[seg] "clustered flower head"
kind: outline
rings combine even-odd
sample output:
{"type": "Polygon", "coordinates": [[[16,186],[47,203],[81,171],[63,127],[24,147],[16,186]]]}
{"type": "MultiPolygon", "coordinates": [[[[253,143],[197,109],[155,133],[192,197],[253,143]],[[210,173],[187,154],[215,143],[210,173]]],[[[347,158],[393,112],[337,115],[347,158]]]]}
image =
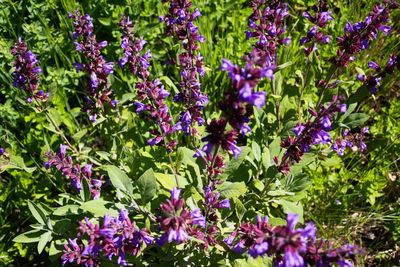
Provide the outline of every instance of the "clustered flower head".
{"type": "Polygon", "coordinates": [[[0,147],[0,156],[2,156],[6,154],[6,150],[4,148],[0,147]]]}
{"type": "Polygon", "coordinates": [[[206,186],[204,189],[204,195],[205,199],[204,206],[206,211],[207,217],[207,222],[216,222],[218,219],[217,212],[215,212],[219,209],[229,209],[231,208],[229,199],[220,199],[220,193],[216,192],[214,186],[206,186]]]}
{"type": "Polygon", "coordinates": [[[385,24],[389,23],[390,9],[394,7],[394,4],[380,4],[374,6],[372,11],[369,14],[364,21],[353,23],[347,22],[344,29],[344,36],[337,38],[339,48],[337,51],[337,58],[332,59],[337,66],[346,67],[350,62],[355,60],[355,55],[361,51],[367,49],[371,41],[376,39],[379,31],[383,32],[386,36],[390,33],[391,27],[385,24]]]}
{"type": "Polygon", "coordinates": [[[169,14],[159,18],[166,23],[166,34],[172,36],[183,44],[184,51],[178,55],[178,65],[180,68],[180,74],[181,78],[180,87],[181,91],[174,96],[174,100],[183,104],[184,109],[181,113],[179,118],[180,128],[186,135],[196,135],[197,131],[194,127],[196,122],[199,127],[205,123],[202,117],[202,110],[208,101],[208,97],[201,92],[201,84],[198,76],[204,77],[203,58],[199,52],[199,47],[198,43],[203,43],[206,39],[199,33],[198,28],[194,23],[195,19],[201,16],[200,10],[196,9],[192,12],[190,9],[193,4],[187,0],[164,0],[164,2],[169,2],[169,14]]]}
{"type": "Polygon", "coordinates": [[[87,93],[84,98],[85,102],[84,103],[83,111],[89,114],[89,118],[92,122],[96,122],[99,111],[104,108],[104,104],[108,104],[112,108],[116,108],[117,101],[111,99],[112,91],[108,80],[108,76],[113,73],[114,63],[106,61],[100,51],[107,46],[107,41],[97,42],[96,37],[93,32],[93,25],[91,17],[86,14],[81,16],[80,11],[76,10],[73,12],[68,14],[69,18],[73,19],[74,30],[73,37],[76,50],[82,53],[86,59],[86,63],[75,63],[76,71],[85,71],[89,78],[87,85],[87,93]]]}
{"type": "Polygon", "coordinates": [[[156,241],[158,245],[163,245],[167,243],[175,242],[179,244],[188,240],[191,235],[198,232],[196,228],[200,227],[205,228],[206,224],[206,219],[201,213],[200,209],[196,208],[195,210],[191,211],[185,207],[185,203],[184,199],[180,198],[181,189],[173,188],[171,191],[171,199],[166,200],[166,202],[161,204],[160,209],[160,214],[156,220],[160,223],[160,227],[164,234],[156,241]]]}
{"type": "Polygon", "coordinates": [[[209,152],[210,153],[206,153],[200,149],[196,149],[196,154],[195,152],[194,157],[200,157],[203,161],[205,165],[205,167],[207,171],[207,176],[209,180],[212,184],[214,186],[219,184],[223,182],[217,179],[223,172],[223,168],[225,167],[224,160],[224,159],[220,154],[216,153],[213,155],[209,152]]]}
{"type": "Polygon", "coordinates": [[[294,214],[287,214],[287,225],[274,227],[269,224],[267,215],[263,218],[259,215],[257,216],[256,223],[245,222],[227,238],[224,240],[235,252],[240,254],[246,252],[254,258],[261,256],[274,256],[274,266],[301,267],[310,265],[323,266],[332,266],[333,262],[343,266],[353,266],[349,259],[354,261],[356,254],[360,253],[358,246],[347,245],[334,249],[331,245],[325,246],[325,242],[316,243],[316,228],[312,223],[308,223],[304,228],[294,228],[298,221],[298,215],[294,214]]]}
{"type": "Polygon", "coordinates": [[[386,64],[383,68],[373,61],[368,62],[368,68],[373,69],[376,73],[365,76],[367,75],[361,73],[357,75],[357,80],[362,81],[364,85],[368,88],[371,93],[375,94],[380,86],[381,84],[381,80],[389,74],[392,74],[396,67],[399,71],[400,69],[400,60],[398,55],[392,54],[389,58],[386,64]]]}
{"type": "Polygon", "coordinates": [[[369,128],[364,126],[361,130],[357,131],[351,131],[347,129],[343,129],[342,134],[342,138],[337,138],[335,142],[333,143],[332,148],[332,149],[338,153],[338,155],[343,156],[346,149],[347,148],[348,148],[354,151],[359,151],[364,152],[367,148],[366,143],[365,145],[364,140],[366,136],[369,132],[369,128]]]}
{"type": "Polygon", "coordinates": [[[68,244],[64,244],[64,253],[61,258],[62,264],[73,263],[90,267],[93,266],[100,266],[100,261],[103,256],[111,260],[116,257],[118,265],[128,265],[124,257],[128,254],[134,256],[139,255],[144,247],[152,244],[154,239],[145,229],[139,229],[134,222],[129,219],[127,210],[121,210],[118,218],[108,215],[104,215],[103,223],[94,224],[86,217],[84,222],[80,222],[77,238],[68,240],[68,244]]]}
{"type": "Polygon", "coordinates": [[[27,102],[30,103],[35,99],[40,102],[45,102],[50,94],[44,92],[43,90],[39,90],[40,79],[39,74],[41,74],[42,70],[40,66],[37,66],[39,62],[36,55],[32,51],[28,50],[26,43],[19,38],[17,43],[14,46],[11,51],[12,55],[15,56],[15,60],[13,63],[15,69],[12,74],[13,78],[13,86],[21,89],[29,93],[29,97],[27,98],[27,102]]]}
{"type": "Polygon", "coordinates": [[[74,163],[72,157],[66,155],[67,151],[67,146],[62,144],[60,146],[60,151],[57,153],[47,152],[46,155],[48,161],[44,163],[47,170],[51,167],[54,167],[62,173],[66,177],[71,180],[72,185],[79,193],[82,189],[82,180],[84,179],[87,181],[93,198],[96,199],[100,197],[100,190],[102,186],[103,182],[101,180],[92,178],[92,164],[85,164],[82,168],[79,163],[74,163]]]}
{"type": "Polygon", "coordinates": [[[150,65],[149,61],[152,52],[148,51],[143,54],[142,51],[146,42],[141,38],[136,38],[133,31],[133,23],[128,17],[124,16],[121,20],[119,24],[123,32],[122,42],[121,46],[124,52],[124,56],[119,61],[120,67],[128,66],[130,72],[140,78],[139,82],[136,85],[138,100],[134,102],[137,113],[147,117],[156,123],[159,129],[153,129],[149,132],[154,136],[147,141],[150,146],[156,145],[165,147],[169,151],[173,150],[177,143],[175,140],[167,141],[167,136],[169,136],[181,128],[180,122],[173,126],[173,120],[169,113],[169,109],[165,101],[169,94],[169,93],[159,79],[152,81],[149,78],[149,73],[148,69],[150,65]]]}
{"type": "Polygon", "coordinates": [[[300,44],[303,45],[308,44],[312,44],[304,49],[304,51],[307,56],[313,51],[317,49],[315,43],[324,44],[330,43],[331,36],[327,35],[322,30],[327,26],[327,22],[333,20],[333,18],[328,10],[328,6],[326,1],[319,1],[319,3],[314,6],[315,15],[313,16],[307,11],[303,13],[303,16],[307,18],[310,22],[315,25],[308,31],[307,36],[300,39],[300,44]]]}
{"type": "Polygon", "coordinates": [[[283,35],[285,31],[284,18],[288,16],[287,5],[279,1],[271,1],[264,7],[266,1],[260,0],[251,1],[253,12],[249,21],[249,30],[245,32],[248,39],[254,38],[258,40],[253,46],[252,51],[242,59],[245,61],[245,67],[241,67],[224,58],[221,69],[227,72],[232,81],[232,87],[224,93],[224,101],[219,102],[219,108],[225,113],[222,118],[212,120],[206,128],[207,136],[201,140],[206,142],[202,150],[208,154],[212,153],[213,147],[222,147],[224,150],[231,151],[236,158],[242,150],[237,146],[237,141],[239,134],[245,135],[251,131],[250,127],[248,126],[249,118],[252,114],[253,105],[259,108],[265,105],[266,92],[257,92],[253,90],[263,78],[273,79],[274,75],[274,71],[277,61],[276,50],[279,45],[290,43],[290,38],[284,38],[283,35]],[[228,123],[231,128],[230,130],[226,130],[228,123]]]}
{"type": "Polygon", "coordinates": [[[277,63],[277,48],[281,45],[285,45],[290,43],[290,39],[283,36],[286,30],[286,26],[284,25],[285,19],[289,14],[287,4],[278,0],[267,1],[263,0],[252,0],[251,5],[253,12],[249,20],[249,30],[246,31],[246,36],[248,40],[253,38],[257,40],[257,42],[254,46],[252,51],[247,58],[247,60],[262,68],[275,67],[277,63]]]}
{"type": "MultiPolygon", "coordinates": [[[[295,126],[293,129],[295,136],[290,136],[281,142],[281,147],[286,148],[286,150],[278,167],[279,171],[283,173],[286,173],[290,171],[290,167],[294,162],[299,162],[304,154],[310,150],[311,146],[321,144],[329,144],[331,141],[331,136],[329,132],[332,128],[332,119],[338,112],[345,113],[347,110],[347,105],[341,102],[341,98],[335,95],[330,103],[328,103],[326,107],[322,106],[318,112],[311,109],[309,111],[313,120],[306,123],[301,123],[295,126]]],[[[276,163],[279,161],[275,158],[276,163]]]]}

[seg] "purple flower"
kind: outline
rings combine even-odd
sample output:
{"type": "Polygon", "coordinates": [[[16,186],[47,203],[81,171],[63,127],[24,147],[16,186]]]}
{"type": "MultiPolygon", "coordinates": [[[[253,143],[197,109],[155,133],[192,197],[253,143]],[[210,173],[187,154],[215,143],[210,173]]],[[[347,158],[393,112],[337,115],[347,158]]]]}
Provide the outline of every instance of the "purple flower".
{"type": "Polygon", "coordinates": [[[97,42],[95,35],[93,33],[93,25],[91,17],[87,14],[81,16],[80,11],[76,10],[68,15],[69,18],[73,19],[74,30],[73,37],[76,50],[84,56],[86,63],[74,63],[76,71],[84,71],[88,76],[87,91],[84,100],[84,105],[81,109],[88,114],[89,120],[95,123],[97,119],[97,115],[103,108],[104,102],[113,108],[115,108],[115,103],[111,98],[112,92],[110,88],[110,84],[107,77],[113,72],[114,62],[107,62],[102,55],[101,50],[107,46],[107,41],[97,42]]]}
{"type": "Polygon", "coordinates": [[[373,69],[378,70],[380,69],[379,65],[373,61],[371,61],[368,63],[368,67],[373,69]]]}
{"type": "Polygon", "coordinates": [[[39,90],[40,79],[39,75],[42,71],[40,66],[36,66],[39,62],[35,54],[27,49],[27,44],[19,38],[17,43],[12,47],[11,54],[15,57],[15,61],[13,62],[14,70],[12,74],[13,80],[12,85],[25,91],[29,94],[27,101],[28,103],[32,103],[34,99],[40,102],[45,102],[49,95],[41,90],[39,90]]]}
{"type": "Polygon", "coordinates": [[[291,130],[294,132],[296,136],[298,136],[302,133],[305,128],[305,126],[300,124],[301,125],[298,125],[291,130]]]}
{"type": "Polygon", "coordinates": [[[330,142],[331,140],[330,134],[325,131],[321,129],[322,130],[316,131],[313,134],[313,144],[326,144],[330,142]]]}
{"type": "Polygon", "coordinates": [[[321,124],[321,126],[323,130],[327,131],[331,130],[332,123],[331,122],[329,117],[328,116],[324,116],[322,119],[321,124]]]}

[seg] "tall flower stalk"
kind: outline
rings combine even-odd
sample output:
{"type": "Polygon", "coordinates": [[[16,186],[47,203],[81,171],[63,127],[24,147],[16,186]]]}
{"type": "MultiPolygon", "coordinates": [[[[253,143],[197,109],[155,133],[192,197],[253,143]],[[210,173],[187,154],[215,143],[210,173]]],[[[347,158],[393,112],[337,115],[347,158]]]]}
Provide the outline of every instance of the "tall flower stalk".
{"type": "Polygon", "coordinates": [[[193,12],[190,10],[192,3],[187,0],[162,0],[169,3],[169,13],[165,16],[159,18],[165,22],[167,35],[172,36],[181,43],[183,50],[178,56],[178,60],[177,64],[180,70],[181,81],[180,82],[180,92],[173,97],[176,102],[182,103],[183,107],[179,117],[179,130],[181,130],[187,135],[191,135],[195,136],[197,133],[195,126],[196,122],[198,126],[204,125],[204,120],[202,116],[202,110],[208,101],[208,97],[201,91],[200,77],[204,77],[203,58],[199,51],[199,43],[203,43],[205,39],[199,32],[197,27],[194,22],[201,14],[197,7],[193,12]]]}
{"type": "Polygon", "coordinates": [[[93,24],[92,19],[88,14],[82,15],[76,10],[68,15],[69,18],[73,19],[74,31],[72,36],[75,41],[74,43],[77,51],[83,54],[86,60],[84,63],[75,63],[76,71],[84,71],[89,79],[86,86],[86,94],[84,97],[84,105],[81,109],[88,114],[89,118],[94,124],[100,111],[104,110],[104,104],[108,104],[112,108],[116,108],[117,102],[116,100],[112,100],[112,92],[110,83],[108,80],[108,76],[113,73],[114,63],[112,62],[107,62],[101,52],[107,45],[107,41],[98,42],[93,31],[93,24]]]}
{"type": "Polygon", "coordinates": [[[15,69],[12,74],[13,78],[13,86],[22,89],[28,93],[27,103],[32,103],[34,99],[39,102],[45,102],[50,94],[44,92],[43,90],[39,90],[40,80],[40,75],[42,71],[41,67],[38,65],[39,61],[34,53],[27,48],[27,44],[19,38],[17,43],[12,47],[11,54],[15,57],[15,61],[13,63],[15,69]]]}
{"type": "Polygon", "coordinates": [[[139,78],[139,81],[136,85],[138,99],[134,103],[137,113],[146,117],[155,122],[157,128],[150,131],[152,137],[147,141],[150,146],[156,145],[165,147],[168,152],[172,151],[178,142],[172,139],[168,140],[171,135],[180,128],[180,124],[174,126],[172,116],[170,115],[168,105],[164,102],[169,95],[169,93],[159,79],[152,81],[149,77],[150,74],[148,70],[150,66],[151,52],[149,51],[143,53],[143,49],[146,42],[143,38],[139,38],[135,37],[133,30],[134,23],[128,17],[124,16],[121,20],[119,24],[123,32],[122,42],[121,46],[124,52],[124,56],[119,61],[120,67],[127,67],[131,73],[139,78]]]}

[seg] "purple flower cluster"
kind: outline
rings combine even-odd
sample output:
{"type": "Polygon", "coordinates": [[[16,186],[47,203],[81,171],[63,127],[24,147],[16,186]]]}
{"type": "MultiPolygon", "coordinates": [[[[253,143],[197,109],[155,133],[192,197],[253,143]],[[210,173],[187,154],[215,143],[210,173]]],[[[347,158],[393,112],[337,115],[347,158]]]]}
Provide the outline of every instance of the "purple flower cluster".
{"type": "Polygon", "coordinates": [[[389,58],[384,68],[383,68],[373,61],[368,62],[368,67],[374,70],[376,74],[372,74],[367,76],[363,74],[358,74],[357,77],[358,80],[363,82],[366,87],[367,85],[367,87],[371,93],[375,94],[380,85],[381,81],[386,75],[391,74],[394,72],[394,71],[396,67],[399,71],[400,69],[400,56],[398,56],[394,54],[392,54],[389,58]]]}
{"type": "Polygon", "coordinates": [[[164,0],[164,2],[169,2],[169,14],[159,19],[166,23],[166,34],[172,36],[181,42],[185,51],[178,55],[178,64],[180,68],[180,72],[181,80],[180,85],[181,91],[174,96],[174,100],[183,104],[185,110],[181,112],[179,120],[180,124],[180,129],[187,135],[196,135],[197,131],[194,127],[195,122],[199,126],[203,125],[204,121],[201,113],[208,100],[207,96],[201,92],[201,85],[198,76],[204,76],[203,62],[203,58],[199,52],[199,44],[205,41],[204,37],[198,33],[198,27],[194,25],[194,21],[202,15],[197,8],[193,12],[189,11],[192,4],[189,0],[164,0]]]}
{"type": "Polygon", "coordinates": [[[219,154],[217,153],[213,155],[210,153],[203,153],[205,152],[198,149],[197,149],[195,154],[194,157],[199,157],[204,161],[205,167],[207,171],[207,176],[209,181],[213,183],[213,187],[221,182],[216,178],[223,173],[223,169],[225,166],[224,162],[224,158],[219,154]]]}
{"type": "Polygon", "coordinates": [[[124,256],[128,254],[135,256],[139,255],[144,246],[148,246],[152,244],[154,239],[145,229],[140,229],[129,219],[127,210],[121,210],[118,218],[107,215],[105,215],[102,224],[94,224],[86,217],[84,222],[80,222],[77,238],[68,240],[68,244],[64,244],[64,253],[61,258],[62,264],[73,263],[90,267],[95,266],[100,266],[100,261],[101,257],[105,257],[111,260],[117,256],[117,264],[125,266],[127,263],[124,256]],[[84,239],[88,242],[83,242],[84,239]]]}
{"type": "Polygon", "coordinates": [[[254,90],[258,83],[264,78],[274,79],[274,69],[277,63],[276,52],[278,45],[290,43],[290,38],[284,38],[281,36],[285,33],[284,19],[288,14],[286,4],[279,1],[271,1],[263,8],[266,1],[262,0],[256,0],[251,2],[253,12],[249,21],[249,29],[246,33],[247,39],[254,38],[258,40],[249,54],[244,57],[245,67],[241,67],[233,64],[228,60],[224,59],[220,70],[227,71],[232,81],[232,88],[224,93],[225,99],[219,103],[219,108],[223,111],[224,115],[221,119],[211,121],[206,128],[207,136],[202,139],[207,144],[201,149],[209,155],[212,151],[213,147],[222,147],[224,150],[231,151],[236,158],[241,151],[236,142],[240,134],[245,135],[251,131],[250,127],[248,126],[249,118],[252,114],[252,105],[260,108],[265,105],[266,92],[255,92],[254,90]],[[228,124],[233,128],[229,131],[224,130],[228,124]]]}
{"type": "Polygon", "coordinates": [[[147,117],[156,123],[159,129],[154,129],[150,131],[153,137],[147,141],[150,146],[156,145],[165,147],[170,152],[177,144],[175,140],[167,141],[167,136],[169,136],[181,128],[180,122],[173,126],[173,119],[168,113],[169,109],[164,100],[169,96],[169,92],[164,89],[164,85],[157,79],[153,81],[149,81],[149,73],[148,69],[150,65],[149,60],[152,57],[150,51],[142,53],[143,48],[146,42],[141,38],[136,38],[133,31],[133,23],[128,17],[124,16],[121,20],[119,24],[123,31],[123,35],[121,47],[124,49],[124,56],[119,62],[120,66],[123,67],[127,65],[132,74],[137,76],[141,79],[136,85],[138,100],[134,102],[137,113],[147,117]]]}
{"type": "Polygon", "coordinates": [[[298,221],[298,215],[294,214],[287,214],[287,225],[272,227],[268,222],[268,217],[257,216],[255,224],[248,222],[244,223],[227,238],[224,240],[235,252],[240,254],[247,250],[247,253],[254,258],[265,255],[274,256],[274,266],[301,267],[310,265],[323,266],[332,266],[333,262],[342,266],[353,266],[349,259],[354,261],[356,253],[360,253],[360,249],[356,246],[348,245],[335,249],[330,247],[325,249],[323,240],[320,244],[316,244],[316,228],[312,223],[308,223],[304,228],[294,228],[298,221]]]}
{"type": "Polygon", "coordinates": [[[74,27],[73,38],[75,41],[76,50],[82,53],[86,59],[86,63],[75,63],[76,70],[86,72],[89,78],[89,82],[87,84],[87,94],[84,98],[85,102],[83,109],[84,112],[88,113],[89,118],[92,122],[96,122],[98,111],[104,108],[104,103],[109,104],[112,108],[116,108],[117,101],[111,99],[112,92],[110,88],[110,84],[108,80],[108,76],[113,73],[114,63],[106,61],[100,51],[107,46],[107,41],[97,42],[96,37],[93,33],[93,25],[91,17],[87,14],[81,16],[80,11],[76,10],[72,13],[68,13],[68,17],[72,19],[74,27]]]}
{"type": "Polygon", "coordinates": [[[290,166],[294,163],[300,161],[304,153],[308,152],[312,145],[327,144],[331,142],[331,136],[329,132],[332,128],[332,119],[338,112],[345,113],[347,110],[347,105],[341,103],[341,99],[337,96],[334,96],[331,102],[326,107],[322,106],[318,112],[311,109],[309,111],[314,120],[296,125],[293,129],[295,136],[290,136],[281,142],[281,147],[286,148],[287,149],[282,158],[282,160],[278,167],[279,171],[283,173],[286,173],[290,171],[290,166]]]}
{"type": "Polygon", "coordinates": [[[333,143],[332,148],[334,150],[341,156],[343,156],[346,149],[346,148],[350,148],[354,151],[359,151],[364,152],[367,148],[366,143],[365,145],[364,140],[366,136],[369,132],[369,128],[367,127],[363,127],[360,131],[356,132],[351,132],[345,128],[342,132],[342,138],[337,138],[335,142],[333,143]]]}
{"type": "Polygon", "coordinates": [[[0,147],[0,156],[2,156],[6,154],[6,152],[4,148],[0,147]]]}
{"type": "Polygon", "coordinates": [[[161,246],[167,243],[175,242],[179,244],[183,242],[187,241],[192,234],[198,232],[194,229],[200,227],[204,228],[206,225],[206,219],[201,213],[200,209],[196,209],[192,211],[185,207],[185,201],[180,197],[181,189],[173,188],[171,191],[171,199],[166,200],[166,202],[161,204],[160,209],[160,214],[156,220],[160,223],[160,227],[164,233],[156,242],[161,246]]]}
{"type": "Polygon", "coordinates": [[[204,207],[206,211],[207,217],[207,222],[216,222],[218,218],[216,210],[219,209],[229,209],[231,208],[229,199],[225,199],[221,200],[220,198],[220,194],[216,192],[215,193],[214,186],[206,186],[204,189],[204,194],[205,198],[204,207]]]}
{"type": "Polygon", "coordinates": [[[87,181],[93,198],[96,199],[100,197],[100,190],[102,186],[103,182],[101,180],[92,178],[92,164],[86,164],[85,166],[81,167],[79,163],[74,163],[72,157],[66,155],[67,146],[60,144],[60,152],[56,153],[49,152],[45,154],[48,159],[44,164],[47,170],[48,169],[53,166],[58,170],[66,177],[71,180],[72,186],[78,191],[82,191],[82,180],[84,179],[87,181]]]}
{"type": "Polygon", "coordinates": [[[331,36],[325,34],[322,29],[326,27],[328,21],[334,20],[333,18],[328,10],[328,6],[326,1],[320,1],[319,4],[314,6],[315,15],[313,16],[307,11],[303,13],[303,16],[309,20],[309,21],[315,25],[308,31],[307,36],[300,39],[300,45],[310,44],[308,47],[304,48],[304,51],[307,56],[313,51],[317,49],[316,46],[317,43],[321,44],[325,44],[330,43],[331,36]]]}
{"type": "Polygon", "coordinates": [[[289,16],[287,4],[278,0],[267,1],[263,0],[252,0],[251,5],[253,12],[249,20],[249,30],[246,31],[246,35],[247,39],[256,38],[257,42],[254,46],[252,51],[248,57],[247,60],[262,68],[274,68],[277,63],[277,57],[276,52],[278,47],[283,44],[290,44],[290,38],[286,38],[283,36],[286,30],[284,23],[285,17],[289,16]]]}
{"type": "Polygon", "coordinates": [[[336,65],[346,67],[350,62],[355,60],[355,55],[361,51],[367,49],[371,41],[376,39],[379,31],[383,32],[386,36],[390,33],[391,27],[385,24],[388,23],[390,14],[390,9],[394,7],[394,4],[380,4],[374,6],[373,9],[369,14],[364,21],[353,23],[347,22],[344,29],[344,36],[340,37],[337,39],[339,47],[337,54],[338,58],[331,59],[336,65]]]}
{"type": "Polygon", "coordinates": [[[150,65],[149,60],[152,56],[150,51],[148,51],[142,55],[142,51],[146,42],[143,38],[136,38],[133,31],[134,23],[127,16],[123,16],[119,24],[123,32],[121,47],[123,49],[124,55],[119,61],[119,64],[122,69],[126,65],[128,65],[129,71],[134,75],[138,75],[141,79],[145,80],[149,77],[149,73],[148,69],[150,65]]]}
{"type": "Polygon", "coordinates": [[[35,99],[40,102],[45,102],[50,94],[44,92],[43,90],[39,90],[40,79],[38,75],[42,73],[41,67],[37,65],[39,62],[36,55],[31,51],[27,49],[27,44],[19,38],[17,43],[13,47],[11,51],[12,55],[16,57],[13,63],[15,69],[12,74],[13,78],[13,86],[21,89],[29,93],[29,97],[27,98],[27,102],[30,103],[35,99]]]}

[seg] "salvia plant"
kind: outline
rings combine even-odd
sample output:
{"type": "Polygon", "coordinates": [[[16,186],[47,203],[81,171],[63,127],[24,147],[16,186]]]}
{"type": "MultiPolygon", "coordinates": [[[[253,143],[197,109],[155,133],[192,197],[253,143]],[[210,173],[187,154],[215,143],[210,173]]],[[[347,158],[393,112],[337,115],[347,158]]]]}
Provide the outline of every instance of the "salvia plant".
{"type": "MultiPolygon", "coordinates": [[[[165,59],[155,50],[151,51],[153,39],[145,40],[141,34],[141,23],[123,14],[115,25],[120,37],[116,54],[117,62],[110,61],[112,50],[107,50],[110,41],[99,41],[95,31],[96,23],[90,16],[77,9],[65,15],[71,25],[70,41],[75,47],[76,60],[71,67],[81,74],[75,98],[82,113],[81,122],[86,131],[72,134],[64,130],[51,115],[52,95],[41,88],[42,70],[38,58],[20,37],[12,48],[12,84],[36,111],[37,116],[45,115],[59,138],[50,141],[51,150],[43,154],[43,172],[60,192],[57,202],[49,205],[29,201],[29,207],[36,222],[31,230],[14,238],[16,242],[28,243],[37,242],[39,254],[45,249],[63,265],[101,266],[111,264],[134,266],[172,265],[181,266],[350,266],[359,265],[365,251],[357,239],[348,244],[318,236],[318,226],[311,222],[304,223],[300,191],[293,188],[301,182],[302,169],[307,167],[305,162],[353,153],[356,158],[368,152],[368,141],[373,138],[365,124],[368,115],[357,113],[357,95],[361,90],[367,98],[378,94],[385,78],[400,70],[400,54],[393,52],[385,62],[370,61],[367,66],[354,66],[363,53],[392,33],[390,13],[400,7],[395,1],[383,1],[375,6],[362,21],[347,21],[340,36],[333,36],[331,30],[337,18],[327,2],[322,0],[302,13],[305,28],[303,37],[293,34],[290,4],[276,0],[251,0],[247,6],[249,17],[241,20],[249,26],[243,34],[248,50],[236,58],[221,58],[215,84],[222,97],[218,100],[207,96],[208,88],[203,85],[210,71],[201,48],[209,41],[201,33],[201,23],[208,20],[190,0],[163,0],[165,13],[157,18],[163,29],[156,41],[167,40],[172,44],[165,59]],[[307,69],[297,72],[294,85],[299,91],[299,116],[289,121],[283,112],[282,80],[294,76],[284,70],[295,64],[287,55],[295,47],[301,53],[307,69]],[[132,150],[132,132],[119,127],[132,128],[143,140],[143,145],[132,150]],[[308,86],[314,89],[314,104],[300,100],[308,86]],[[120,99],[121,81],[128,81],[133,90],[120,99]],[[102,142],[109,136],[118,137],[110,147],[102,142]],[[84,144],[85,135],[97,135],[91,142],[84,144]],[[317,60],[326,60],[328,68],[323,70],[317,60]],[[319,70],[318,75],[313,74],[315,84],[310,83],[310,72],[319,70]],[[166,68],[161,72],[152,67],[158,63],[166,68]],[[336,51],[324,59],[326,48],[336,51]],[[349,80],[353,89],[343,90],[349,80]]],[[[13,151],[6,146],[0,149],[0,160],[11,162],[13,151]]]]}

